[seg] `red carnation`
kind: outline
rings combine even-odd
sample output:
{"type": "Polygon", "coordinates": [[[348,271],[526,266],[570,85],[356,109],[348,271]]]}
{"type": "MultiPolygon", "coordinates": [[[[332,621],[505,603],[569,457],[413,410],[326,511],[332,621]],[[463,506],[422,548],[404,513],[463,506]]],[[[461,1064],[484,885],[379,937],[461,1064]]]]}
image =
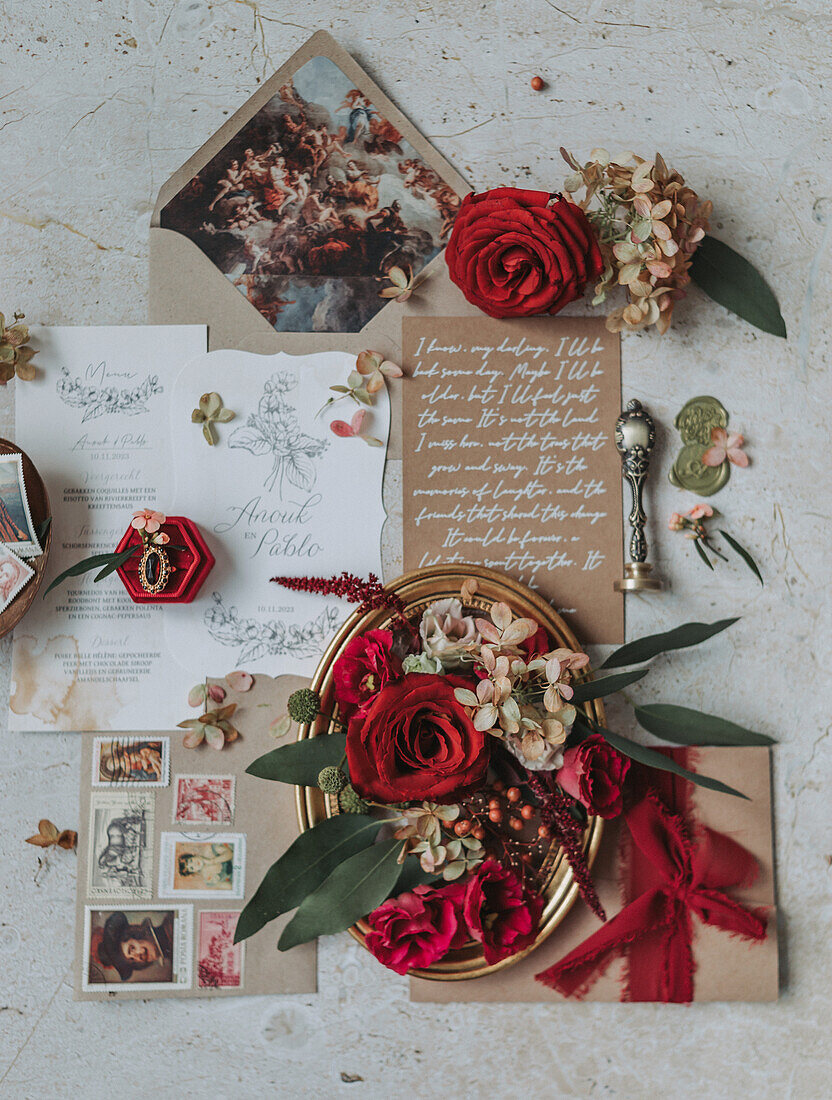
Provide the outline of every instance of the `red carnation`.
{"type": "Polygon", "coordinates": [[[589,812],[604,818],[613,818],[619,816],[623,808],[622,787],[631,762],[611,747],[601,735],[595,733],[565,752],[563,765],[557,773],[557,782],[570,795],[584,805],[589,812]]]}
{"type": "Polygon", "coordinates": [[[530,946],[536,935],[544,901],[539,895],[526,893],[520,880],[513,872],[503,867],[496,860],[488,859],[477,868],[467,886],[463,912],[472,937],[482,943],[485,962],[491,965],[530,946]]]}
{"type": "Polygon", "coordinates": [[[434,888],[423,885],[384,902],[367,917],[370,929],[366,936],[366,946],[379,961],[400,975],[414,968],[425,968],[442,958],[451,950],[463,945],[469,937],[462,915],[462,906],[466,887],[458,882],[434,888]]]}
{"type": "Polygon", "coordinates": [[[349,712],[364,705],[383,688],[402,674],[402,663],[400,658],[392,653],[393,635],[389,630],[378,629],[369,631],[352,639],[334,665],[333,674],[336,698],[340,708],[349,712]]]}
{"type": "Polygon", "coordinates": [[[351,783],[361,796],[387,803],[428,799],[437,802],[452,802],[476,790],[484,781],[489,758],[489,747],[484,733],[476,730],[465,709],[455,698],[454,688],[468,682],[458,677],[413,673],[387,685],[349,722],[346,745],[351,783]]]}
{"type": "Polygon", "coordinates": [[[604,268],[601,253],[592,225],[579,207],[560,196],[553,197],[547,192],[508,188],[499,188],[480,194],[466,196],[457,215],[445,255],[451,279],[462,290],[468,300],[489,315],[500,318],[555,313],[582,295],[587,282],[598,278],[604,268]]]}

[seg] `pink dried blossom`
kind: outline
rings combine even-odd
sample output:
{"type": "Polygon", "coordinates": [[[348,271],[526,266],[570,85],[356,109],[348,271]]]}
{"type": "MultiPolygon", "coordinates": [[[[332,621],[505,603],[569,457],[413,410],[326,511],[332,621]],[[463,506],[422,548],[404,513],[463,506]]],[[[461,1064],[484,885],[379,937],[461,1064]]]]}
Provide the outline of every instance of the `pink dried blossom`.
{"type": "Polygon", "coordinates": [[[716,467],[721,465],[726,461],[740,467],[747,467],[749,463],[748,457],[742,450],[744,443],[744,438],[741,434],[734,432],[728,433],[725,428],[717,427],[711,430],[711,446],[702,457],[703,464],[710,467],[716,467]]]}
{"type": "Polygon", "coordinates": [[[160,512],[148,509],[142,509],[134,512],[131,525],[134,529],[152,534],[159,531],[160,527],[166,522],[166,515],[160,512]]]}

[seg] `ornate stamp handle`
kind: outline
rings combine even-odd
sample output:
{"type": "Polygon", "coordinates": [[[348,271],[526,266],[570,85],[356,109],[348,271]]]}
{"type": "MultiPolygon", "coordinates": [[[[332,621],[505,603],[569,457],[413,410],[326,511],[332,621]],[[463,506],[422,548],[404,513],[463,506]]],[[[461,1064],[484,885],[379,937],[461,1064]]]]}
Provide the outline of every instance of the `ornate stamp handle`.
{"type": "Polygon", "coordinates": [[[649,457],[655,443],[656,435],[654,422],[638,400],[632,399],[627,405],[625,410],[617,419],[615,427],[615,444],[622,458],[622,474],[630,485],[632,496],[632,508],[628,518],[631,528],[629,551],[631,562],[625,570],[629,579],[621,590],[660,587],[656,578],[646,579],[651,567],[646,564],[647,546],[644,530],[646,516],[643,505],[643,490],[649,469],[649,457]]]}

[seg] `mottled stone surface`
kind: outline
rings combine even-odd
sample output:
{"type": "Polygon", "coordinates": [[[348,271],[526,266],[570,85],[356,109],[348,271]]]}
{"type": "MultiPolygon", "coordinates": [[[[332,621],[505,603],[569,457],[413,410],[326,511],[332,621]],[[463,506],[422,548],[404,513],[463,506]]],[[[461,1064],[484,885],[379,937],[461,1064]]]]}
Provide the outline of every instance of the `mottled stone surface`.
{"type": "MultiPolygon", "coordinates": [[[[663,596],[630,600],[628,637],[690,619],[743,615],[736,628],[699,651],[662,661],[638,694],[645,699],[687,701],[778,736],[774,773],[784,989],[778,1004],[688,1007],[597,1005],[429,1008],[409,1005],[406,982],[376,965],[345,935],[322,942],[317,997],[74,1005],[70,992],[75,857],[59,852],[38,872],[36,851],[22,843],[43,814],[68,827],[77,816],[78,741],[70,735],[2,735],[0,766],[0,1095],[11,1097],[265,1096],[430,1097],[821,1097],[829,1095],[830,927],[829,552],[831,508],[829,483],[829,241],[832,207],[829,123],[832,13],[824,0],[704,0],[700,3],[510,0],[403,3],[363,0],[4,0],[0,5],[0,227],[0,307],[46,323],[136,323],[145,319],[148,221],[158,186],[312,30],[327,26],[476,187],[513,183],[555,188],[564,176],[558,146],[586,154],[593,145],[661,152],[716,204],[715,231],[764,269],[778,293],[789,328],[788,343],[758,334],[694,292],[669,336],[629,336],[623,343],[624,393],[644,399],[662,424],[661,473],[652,486],[653,554],[669,586],[663,596]],[[733,562],[712,576],[663,525],[669,510],[693,502],[664,481],[677,444],[671,420],[684,401],[700,392],[719,396],[748,438],[752,461],[715,500],[731,529],[754,551],[767,577],[765,590],[733,562]],[[533,74],[546,78],[547,91],[531,92],[533,74]]],[[[1,430],[12,430],[8,390],[0,395],[1,430]]]]}

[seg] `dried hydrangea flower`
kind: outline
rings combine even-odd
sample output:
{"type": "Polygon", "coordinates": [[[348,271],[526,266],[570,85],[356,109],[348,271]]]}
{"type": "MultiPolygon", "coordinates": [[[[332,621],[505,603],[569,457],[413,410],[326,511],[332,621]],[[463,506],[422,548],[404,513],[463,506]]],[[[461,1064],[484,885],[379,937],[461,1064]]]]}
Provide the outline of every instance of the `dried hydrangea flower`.
{"type": "Polygon", "coordinates": [[[28,326],[19,323],[26,315],[15,311],[13,324],[7,327],[4,315],[0,312],[0,385],[4,385],[16,376],[23,381],[32,380],[36,373],[35,368],[31,361],[36,352],[28,344],[30,335],[28,326]]]}
{"type": "Polygon", "coordinates": [[[423,271],[414,277],[410,267],[406,271],[398,266],[394,266],[387,272],[387,277],[391,285],[381,290],[379,296],[383,298],[395,300],[397,302],[406,302],[414,292],[427,278],[427,273],[423,271]]]}
{"type": "Polygon", "coordinates": [[[191,416],[192,422],[202,424],[203,434],[209,445],[213,446],[216,442],[213,425],[217,423],[226,423],[234,419],[234,412],[224,407],[221,396],[216,392],[210,392],[202,395],[199,400],[199,407],[193,410],[191,416]]]}
{"type": "Polygon", "coordinates": [[[592,304],[600,304],[614,286],[625,286],[630,301],[607,316],[607,327],[610,331],[637,330],[654,324],[661,334],[669,327],[675,302],[685,296],[693,253],[708,230],[713,203],[701,201],[679,173],[669,169],[659,153],[652,162],[628,152],[612,157],[603,149],[593,150],[587,163],[581,166],[570,153],[560,150],[572,172],[563,185],[570,196],[583,189],[584,195],[579,204],[596,227],[605,267],[592,304]]]}

